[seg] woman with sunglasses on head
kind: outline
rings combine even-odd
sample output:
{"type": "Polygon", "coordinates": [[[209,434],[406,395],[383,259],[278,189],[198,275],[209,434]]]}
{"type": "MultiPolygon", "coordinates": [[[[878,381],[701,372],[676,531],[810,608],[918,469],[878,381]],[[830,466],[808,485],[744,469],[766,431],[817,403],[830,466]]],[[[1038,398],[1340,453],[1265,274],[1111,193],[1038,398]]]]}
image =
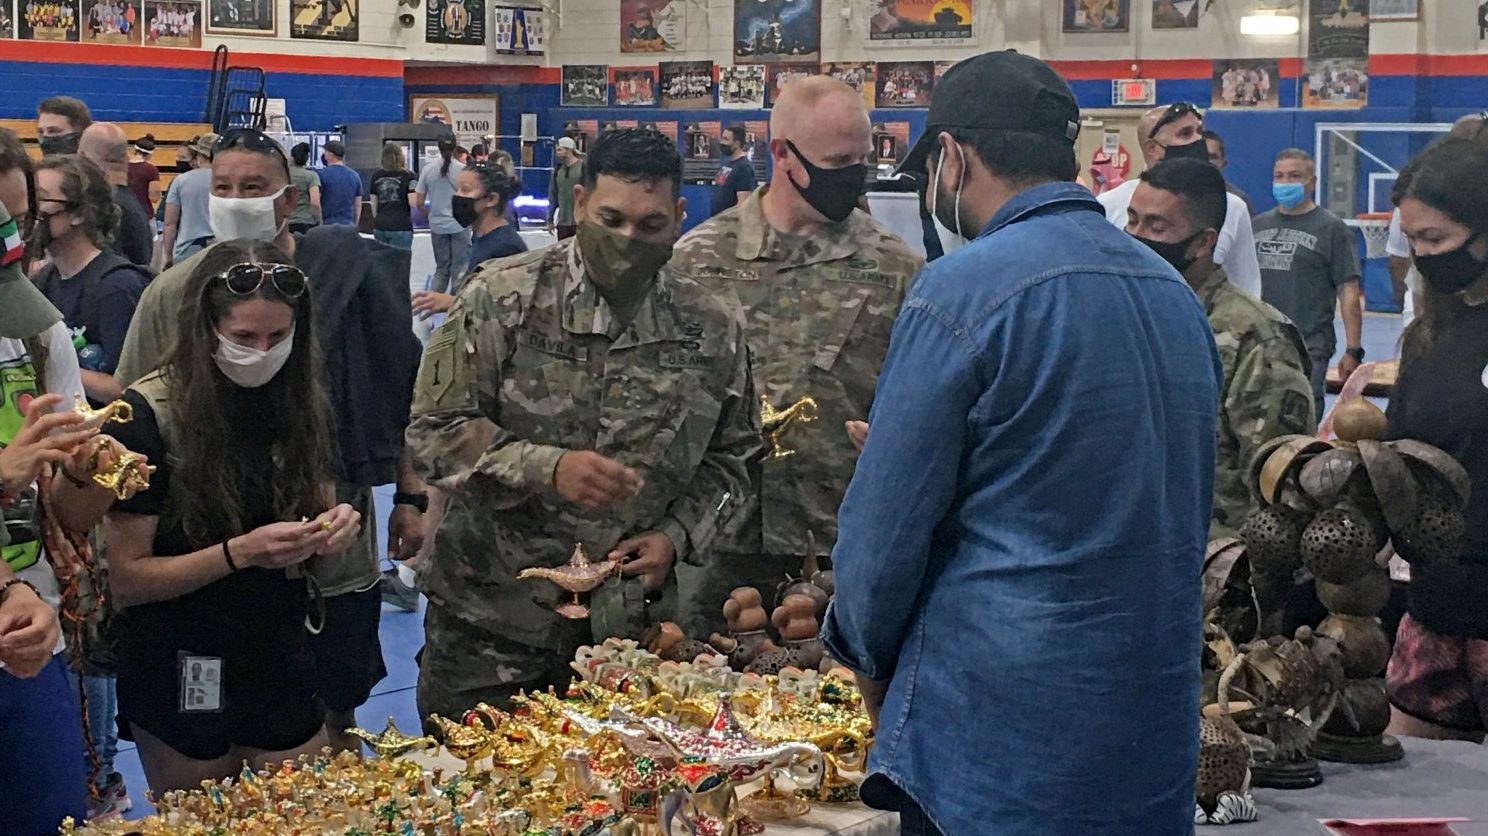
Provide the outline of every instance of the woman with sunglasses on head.
{"type": "Polygon", "coordinates": [[[115,506],[108,519],[112,588],[119,607],[119,715],[122,738],[136,740],[148,783],[156,794],[236,774],[245,759],[254,767],[320,749],[326,743],[307,626],[314,624],[310,559],[335,557],[359,535],[360,517],[349,505],[333,505],[330,407],[324,394],[305,275],[273,244],[238,239],[217,245],[201,257],[188,284],[174,349],[159,370],[132,384],[123,398],[135,409],[131,423],[109,425],[107,431],[160,466],[148,489],[115,506]]]}
{"type": "MultiPolygon", "coordinates": [[[[470,229],[472,237],[468,269],[458,284],[463,285],[485,262],[527,252],[527,247],[507,215],[510,201],[520,193],[520,183],[495,162],[472,163],[456,177],[456,192],[452,200],[452,213],[457,223],[470,229]]],[[[413,310],[416,315],[427,317],[435,313],[447,312],[452,305],[455,294],[427,290],[413,295],[413,310]]]]}
{"type": "Polygon", "coordinates": [[[1391,734],[1482,741],[1488,725],[1488,436],[1482,429],[1488,425],[1488,192],[1474,185],[1488,167],[1488,149],[1469,140],[1449,139],[1427,149],[1401,171],[1392,196],[1424,284],[1423,307],[1404,334],[1400,375],[1388,409],[1390,438],[1419,440],[1440,447],[1465,468],[1472,481],[1466,512],[1466,534],[1457,560],[1411,564],[1408,611],[1400,623],[1385,682],[1393,708],[1391,734]]]}

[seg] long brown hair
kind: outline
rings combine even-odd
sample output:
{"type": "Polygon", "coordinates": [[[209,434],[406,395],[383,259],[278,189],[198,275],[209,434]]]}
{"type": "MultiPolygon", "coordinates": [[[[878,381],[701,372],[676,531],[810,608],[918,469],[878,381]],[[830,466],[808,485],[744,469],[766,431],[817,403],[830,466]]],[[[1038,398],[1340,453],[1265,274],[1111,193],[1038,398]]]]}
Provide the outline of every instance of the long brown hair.
{"type": "Polygon", "coordinates": [[[171,495],[180,497],[184,528],[190,539],[209,542],[244,532],[245,526],[236,460],[226,453],[243,417],[233,413],[228,399],[234,385],[218,370],[214,356],[218,346],[217,323],[234,305],[256,297],[289,305],[294,311],[294,343],[290,356],[278,375],[254,392],[266,400],[268,413],[287,417],[262,467],[272,469],[273,507],[276,518],[286,521],[318,515],[328,507],[327,484],[333,477],[330,405],[322,384],[320,352],[314,330],[309,290],[293,300],[284,296],[266,279],[250,297],[234,294],[220,277],[231,266],[243,263],[293,265],[293,259],[270,243],[238,239],[216,245],[203,256],[189,281],[179,320],[176,345],[164,363],[180,460],[171,477],[183,489],[171,495]]]}
{"type": "MultiPolygon", "coordinates": [[[[1431,146],[1409,162],[1401,172],[1390,196],[1397,207],[1405,199],[1415,199],[1447,216],[1451,220],[1468,228],[1473,235],[1488,235],[1488,191],[1474,185],[1488,169],[1488,151],[1480,143],[1463,139],[1446,139],[1431,146]]],[[[1438,292],[1429,281],[1423,281],[1423,306],[1402,337],[1402,361],[1408,363],[1428,348],[1442,331],[1470,308],[1459,295],[1438,292]]]]}

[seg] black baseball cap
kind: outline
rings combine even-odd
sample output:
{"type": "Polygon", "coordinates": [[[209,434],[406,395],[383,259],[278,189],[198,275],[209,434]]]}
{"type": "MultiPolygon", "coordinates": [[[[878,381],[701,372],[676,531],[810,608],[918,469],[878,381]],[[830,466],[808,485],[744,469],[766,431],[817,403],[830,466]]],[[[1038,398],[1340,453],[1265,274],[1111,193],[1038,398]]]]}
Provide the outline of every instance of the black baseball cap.
{"type": "Polygon", "coordinates": [[[1044,61],[1010,50],[984,53],[958,62],[936,81],[927,115],[926,128],[898,169],[900,173],[920,173],[940,131],[950,128],[1019,131],[1059,138],[1074,145],[1079,129],[1079,106],[1067,82],[1044,61]]]}

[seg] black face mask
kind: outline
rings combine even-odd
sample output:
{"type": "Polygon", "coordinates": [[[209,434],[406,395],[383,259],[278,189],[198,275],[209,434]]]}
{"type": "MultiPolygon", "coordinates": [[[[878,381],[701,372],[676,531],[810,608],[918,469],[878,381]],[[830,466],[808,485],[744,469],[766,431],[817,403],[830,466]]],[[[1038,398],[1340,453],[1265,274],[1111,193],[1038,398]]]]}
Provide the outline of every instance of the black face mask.
{"type": "Polygon", "coordinates": [[[44,156],[71,154],[77,153],[80,136],[80,131],[61,134],[38,136],[38,144],[44,156]]]}
{"type": "Polygon", "coordinates": [[[1161,242],[1135,235],[1131,237],[1147,246],[1173,267],[1182,275],[1198,258],[1186,254],[1193,241],[1203,234],[1203,230],[1178,242],[1161,242]]]}
{"type": "Polygon", "coordinates": [[[475,198],[457,195],[452,198],[452,214],[454,219],[460,226],[468,228],[472,226],[480,215],[475,205],[475,198]]]}
{"type": "Polygon", "coordinates": [[[1165,146],[1165,160],[1185,158],[1194,159],[1207,163],[1211,162],[1209,158],[1206,141],[1202,137],[1192,142],[1184,145],[1173,145],[1165,146]]]}
{"type": "Polygon", "coordinates": [[[866,166],[860,163],[833,169],[822,168],[807,160],[790,140],[786,140],[786,145],[805,168],[810,179],[809,185],[803,186],[787,173],[792,184],[800,193],[804,200],[829,221],[835,223],[845,220],[856,207],[864,189],[866,180],[866,166]]]}
{"type": "Polygon", "coordinates": [[[734,151],[734,147],[727,143],[720,143],[720,152],[725,157],[731,156],[734,151]]]}
{"type": "Polygon", "coordinates": [[[1434,291],[1447,294],[1459,293],[1481,278],[1488,269],[1488,260],[1479,259],[1470,253],[1470,249],[1480,235],[1475,233],[1460,246],[1452,250],[1436,254],[1414,257],[1414,266],[1434,291]]]}

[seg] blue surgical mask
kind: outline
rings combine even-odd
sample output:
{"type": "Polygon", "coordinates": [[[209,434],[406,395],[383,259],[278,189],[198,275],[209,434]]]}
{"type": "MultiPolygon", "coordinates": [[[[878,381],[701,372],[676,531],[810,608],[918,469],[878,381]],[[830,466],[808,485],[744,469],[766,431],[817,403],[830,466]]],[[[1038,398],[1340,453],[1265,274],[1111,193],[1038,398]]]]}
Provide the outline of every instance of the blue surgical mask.
{"type": "Polygon", "coordinates": [[[1272,194],[1274,198],[1280,206],[1286,209],[1294,208],[1305,200],[1305,191],[1302,183],[1273,183],[1272,194]]]}

